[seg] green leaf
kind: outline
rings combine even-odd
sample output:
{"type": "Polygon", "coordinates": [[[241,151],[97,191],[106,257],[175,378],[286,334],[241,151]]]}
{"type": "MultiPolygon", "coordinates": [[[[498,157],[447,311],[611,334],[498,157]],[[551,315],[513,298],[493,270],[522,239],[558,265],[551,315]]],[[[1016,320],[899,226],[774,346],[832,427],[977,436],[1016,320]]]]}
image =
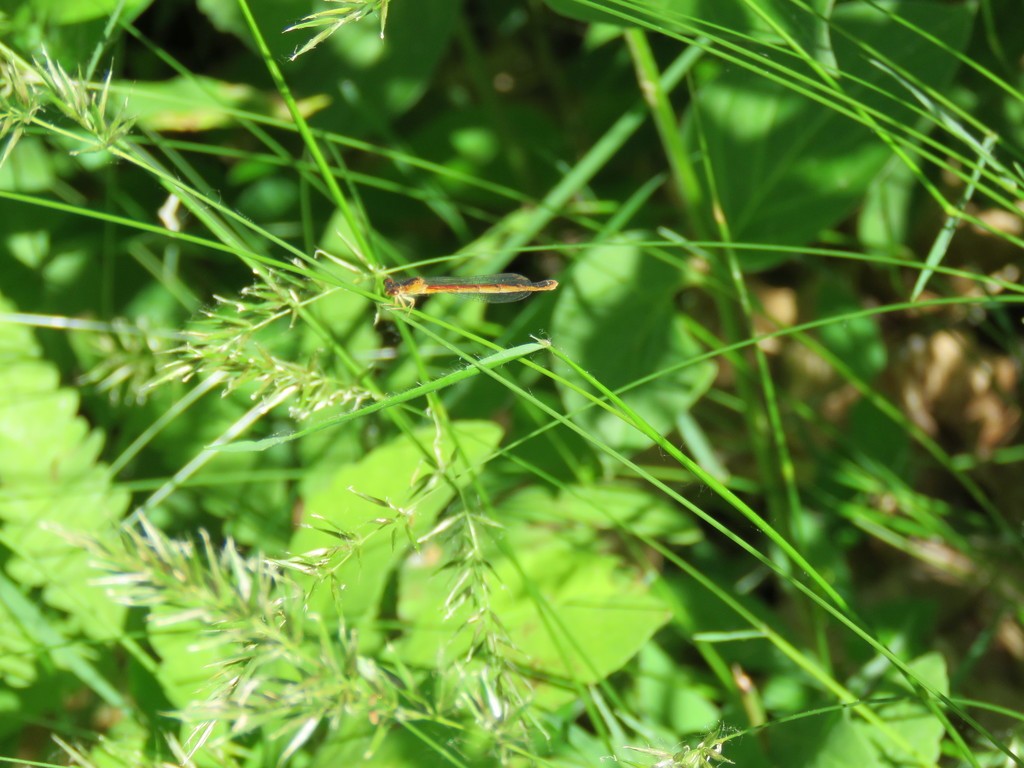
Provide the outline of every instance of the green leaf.
{"type": "MultiPolygon", "coordinates": [[[[113,536],[130,499],[126,493],[113,491],[106,466],[96,461],[103,440],[77,414],[79,404],[77,392],[59,387],[59,373],[54,365],[40,359],[40,349],[28,328],[8,322],[0,325],[0,483],[5,491],[0,503],[0,541],[15,554],[6,564],[7,573],[25,589],[41,589],[44,602],[64,613],[62,632],[71,635],[84,634],[90,638],[106,640],[119,637],[125,610],[108,598],[103,589],[91,583],[99,574],[91,567],[89,554],[73,539],[81,536],[98,537],[113,536]]],[[[2,671],[25,680],[25,670],[8,667],[2,671]]],[[[0,299],[0,311],[13,309],[6,301],[0,299]]]]}
{"type": "Polygon", "coordinates": [[[93,643],[84,643],[64,632],[53,620],[42,604],[22,593],[14,582],[0,574],[0,626],[3,630],[0,644],[5,652],[0,658],[0,674],[11,687],[26,686],[36,681],[36,657],[48,656],[52,667],[71,672],[81,683],[114,708],[127,711],[132,707],[93,664],[93,643]]]}
{"type": "Polygon", "coordinates": [[[857,238],[865,247],[887,255],[896,255],[909,238],[908,230],[915,180],[913,174],[907,166],[894,158],[873,181],[866,192],[866,196],[858,216],[857,238]]]}
{"type": "MultiPolygon", "coordinates": [[[[875,727],[863,721],[857,721],[857,726],[863,733],[863,738],[870,740],[883,756],[885,764],[912,764],[923,760],[929,764],[936,764],[940,758],[942,738],[945,732],[944,725],[919,698],[923,693],[917,690],[912,690],[903,675],[893,671],[885,692],[908,697],[878,707],[878,712],[913,750],[909,751],[875,727]]],[[[939,652],[931,652],[912,661],[908,666],[915,678],[944,694],[949,692],[948,675],[945,661],[939,652]]]]}
{"type": "Polygon", "coordinates": [[[7,687],[16,689],[28,686],[37,679],[36,658],[42,649],[33,640],[31,633],[25,625],[28,620],[18,609],[19,602],[27,600],[6,577],[0,574],[0,654],[0,677],[7,687]]]}
{"type": "MultiPolygon", "coordinates": [[[[287,27],[297,22],[310,11],[311,4],[306,0],[246,0],[246,4],[255,18],[259,20],[260,27],[276,60],[284,60],[295,46],[294,41],[279,33],[287,27]]],[[[212,26],[223,33],[233,35],[250,46],[252,37],[237,0],[197,0],[197,9],[208,18],[212,26]]],[[[368,22],[373,27],[372,20],[368,22]]]]}
{"type": "Polygon", "coordinates": [[[772,743],[775,759],[771,763],[798,766],[802,768],[880,768],[887,764],[882,762],[862,729],[852,721],[853,717],[850,713],[833,713],[774,729],[772,743]]]}
{"type": "MultiPolygon", "coordinates": [[[[662,602],[651,595],[648,586],[616,556],[580,547],[541,528],[517,527],[505,532],[506,550],[516,552],[515,559],[496,552],[488,554],[489,609],[508,633],[510,659],[539,675],[552,675],[585,685],[595,683],[621,668],[671,616],[662,602]]],[[[446,620],[445,600],[460,572],[447,570],[438,573],[426,557],[408,562],[401,575],[400,618],[408,630],[395,649],[406,664],[432,666],[452,664],[464,655],[473,641],[474,629],[466,623],[476,608],[465,604],[446,620]]],[[[538,687],[536,700],[548,707],[558,706],[576,695],[563,689],[538,687]]]]}
{"type": "Polygon", "coordinates": [[[676,546],[690,545],[702,540],[703,534],[691,516],[675,505],[668,503],[663,496],[655,496],[637,486],[622,484],[567,487],[555,498],[541,488],[528,488],[505,501],[502,506],[505,515],[521,519],[560,525],[575,523],[593,530],[617,530],[619,525],[625,533],[648,536],[676,546]]]}
{"type": "Polygon", "coordinates": [[[116,9],[119,13],[118,18],[124,21],[131,21],[144,11],[151,4],[152,0],[89,0],[85,2],[74,0],[29,0],[28,4],[42,17],[50,23],[70,25],[111,16],[116,9]]]}
{"type": "MultiPolygon", "coordinates": [[[[895,695],[905,697],[872,708],[889,727],[889,732],[855,717],[851,712],[833,713],[778,727],[774,731],[772,742],[776,764],[797,765],[813,768],[874,768],[878,766],[935,764],[939,757],[944,727],[920,699],[920,694],[911,692],[900,673],[893,671],[887,683],[874,694],[882,697],[895,695]]],[[[941,657],[933,653],[915,660],[908,666],[918,677],[943,693],[948,691],[945,664],[941,657]]]]}
{"type": "MultiPolygon", "coordinates": [[[[566,280],[552,318],[552,338],[565,353],[614,391],[699,354],[702,350],[688,334],[685,321],[677,314],[673,298],[683,279],[678,269],[643,252],[627,240],[622,244],[603,244],[586,250],[575,264],[570,281],[566,280]]],[[[703,362],[667,373],[624,395],[623,400],[662,434],[672,430],[678,416],[709,390],[717,370],[712,362],[703,362]]],[[[584,428],[619,449],[638,450],[650,445],[649,439],[613,415],[593,407],[576,418],[584,428]]],[[[589,404],[589,399],[564,386],[561,393],[568,410],[575,410],[589,404]]],[[[566,365],[558,364],[555,370],[564,375],[571,374],[566,365]]]]}
{"type": "MultiPolygon", "coordinates": [[[[332,589],[341,590],[337,594],[346,622],[375,616],[385,587],[395,566],[408,554],[410,541],[428,532],[460,487],[471,481],[470,468],[476,468],[495,450],[502,436],[501,428],[491,422],[454,422],[451,433],[439,434],[433,429],[422,429],[379,446],[359,462],[339,468],[327,485],[306,499],[304,522],[308,525],[295,532],[289,550],[296,555],[324,548],[345,546],[347,542],[331,531],[353,538],[352,554],[332,573],[332,589]],[[447,480],[432,476],[435,458],[443,458],[447,480]],[[392,504],[392,509],[370,500],[367,496],[392,504]],[[393,525],[379,521],[393,519],[393,525]]],[[[320,609],[327,611],[331,595],[322,595],[320,609]]]]}
{"type": "MultiPolygon", "coordinates": [[[[738,240],[803,245],[850,214],[892,154],[887,145],[868,127],[755,72],[732,67],[700,87],[693,109],[698,110],[707,160],[732,236],[738,240]]],[[[923,36],[932,35],[955,50],[962,49],[969,36],[972,13],[966,6],[912,1],[874,5],[846,4],[837,7],[832,23],[845,34],[834,34],[837,62],[848,75],[860,78],[877,91],[848,77],[842,81],[844,95],[893,118],[899,124],[914,126],[920,121],[905,105],[911,98],[897,81],[874,65],[871,50],[883,51],[891,63],[902,68],[920,85],[942,89],[955,72],[956,60],[923,36]],[[923,30],[924,35],[893,22],[884,11],[892,11],[923,30]]],[[[684,121],[684,135],[692,152],[702,152],[694,113],[684,121]]],[[[747,263],[770,264],[779,258],[747,255],[747,263]]],[[[709,208],[703,215],[710,221],[714,213],[709,208]]]]}
{"type": "MultiPolygon", "coordinates": [[[[372,112],[378,119],[404,113],[422,97],[432,80],[436,68],[448,50],[459,20],[460,3],[449,0],[420,0],[414,4],[392,3],[389,7],[386,36],[382,39],[378,20],[374,17],[343,28],[309,56],[331,53],[331,58],[320,60],[314,71],[318,79],[323,79],[325,63],[334,77],[332,91],[347,83],[355,85],[358,90],[360,111],[372,112]]],[[[344,105],[345,117],[361,117],[352,114],[354,105],[344,105]]],[[[296,42],[301,32],[295,32],[288,38],[296,42]]]]}
{"type": "MultiPolygon", "coordinates": [[[[297,93],[327,93],[335,96],[344,89],[357,103],[337,98],[324,119],[333,131],[351,130],[353,123],[372,129],[387,124],[392,116],[404,113],[420,99],[431,83],[437,66],[449,49],[460,13],[460,4],[449,0],[420,0],[413,4],[391,3],[387,17],[386,37],[382,40],[380,20],[374,13],[355,23],[346,24],[315,48],[293,62],[286,62],[282,69],[297,93]]],[[[298,24],[310,12],[310,3],[292,0],[249,0],[248,4],[257,18],[272,54],[279,60],[285,60],[316,34],[317,30],[299,29],[283,34],[274,33],[298,24]]],[[[200,8],[219,29],[249,42],[251,33],[234,0],[200,0],[200,8]]]]}
{"type": "Polygon", "coordinates": [[[814,0],[798,5],[789,0],[760,0],[756,3],[738,3],[715,0],[631,0],[627,5],[620,0],[546,0],[546,4],[557,12],[578,20],[624,26],[643,25],[655,30],[662,30],[682,34],[731,34],[776,42],[795,41],[803,50],[819,59],[827,59],[830,55],[827,30],[827,14],[835,0],[814,0]]]}
{"type": "Polygon", "coordinates": [[[160,660],[153,677],[160,682],[160,692],[178,709],[183,709],[210,696],[223,679],[217,675],[222,673],[225,660],[242,651],[235,643],[226,640],[224,634],[211,632],[209,625],[199,620],[180,620],[181,609],[176,606],[155,605],[147,617],[147,639],[160,660]]]}
{"type": "Polygon", "coordinates": [[[866,399],[855,403],[848,416],[849,426],[845,434],[844,446],[841,454],[844,458],[848,452],[858,453],[900,475],[910,475],[912,462],[911,440],[905,428],[879,409],[875,404],[866,399]]]}

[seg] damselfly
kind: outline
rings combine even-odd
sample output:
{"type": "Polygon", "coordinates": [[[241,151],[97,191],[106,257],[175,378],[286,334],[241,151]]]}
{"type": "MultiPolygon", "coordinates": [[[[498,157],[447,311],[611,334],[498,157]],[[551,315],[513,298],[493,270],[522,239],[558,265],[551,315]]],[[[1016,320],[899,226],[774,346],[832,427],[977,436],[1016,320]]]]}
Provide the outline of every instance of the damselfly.
{"type": "Polygon", "coordinates": [[[438,294],[459,294],[493,303],[503,303],[523,300],[535,292],[550,291],[558,287],[558,282],[550,279],[534,282],[521,275],[513,273],[468,277],[416,277],[399,281],[385,279],[384,287],[385,293],[404,306],[413,306],[416,297],[438,294]]]}

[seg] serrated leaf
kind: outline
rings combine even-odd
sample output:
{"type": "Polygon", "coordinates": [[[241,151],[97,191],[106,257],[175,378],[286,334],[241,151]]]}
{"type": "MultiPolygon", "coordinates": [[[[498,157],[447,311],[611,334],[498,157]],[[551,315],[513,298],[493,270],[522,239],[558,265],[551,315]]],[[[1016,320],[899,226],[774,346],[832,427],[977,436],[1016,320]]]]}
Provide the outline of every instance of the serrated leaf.
{"type": "MultiPolygon", "coordinates": [[[[78,414],[78,393],[61,387],[56,367],[40,358],[40,349],[28,327],[7,323],[0,326],[0,483],[5,488],[0,504],[0,539],[15,554],[6,564],[7,574],[24,589],[40,588],[46,604],[63,612],[63,635],[83,634],[93,639],[108,640],[119,636],[125,611],[90,581],[98,575],[90,565],[89,555],[73,538],[111,536],[128,505],[128,494],[111,489],[111,479],[105,465],[96,461],[102,442],[102,434],[92,431],[78,414]]],[[[24,677],[24,670],[6,669],[5,673],[24,677]]],[[[0,309],[11,310],[10,304],[0,299],[0,309]]]]}

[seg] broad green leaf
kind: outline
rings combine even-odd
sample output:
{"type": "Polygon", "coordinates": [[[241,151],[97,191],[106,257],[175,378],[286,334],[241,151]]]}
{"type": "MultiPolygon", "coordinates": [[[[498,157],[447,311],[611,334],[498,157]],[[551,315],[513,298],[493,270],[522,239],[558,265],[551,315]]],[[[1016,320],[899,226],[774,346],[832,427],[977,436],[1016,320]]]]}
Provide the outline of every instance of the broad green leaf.
{"type": "MultiPolygon", "coordinates": [[[[486,738],[479,738],[463,729],[445,728],[431,719],[420,719],[413,728],[376,726],[368,722],[356,722],[356,718],[345,718],[339,730],[304,763],[305,768],[338,768],[342,766],[358,766],[362,768],[453,768],[458,765],[467,768],[495,768],[500,765],[523,768],[536,762],[510,761],[501,762],[495,756],[493,741],[486,738]],[[431,747],[442,743],[446,749],[443,753],[431,747]],[[387,729],[386,735],[380,732],[382,727],[387,729]],[[457,751],[458,757],[454,759],[450,756],[457,751]]],[[[558,764],[545,760],[544,765],[556,768],[558,764]]]]}
{"type": "MultiPolygon", "coordinates": [[[[938,760],[940,744],[944,730],[942,724],[919,699],[920,694],[910,690],[899,673],[892,671],[887,682],[873,694],[883,698],[904,697],[872,707],[889,728],[889,733],[857,717],[848,711],[833,713],[778,727],[771,742],[776,763],[811,768],[874,768],[878,766],[933,764],[938,760]]],[[[944,662],[938,654],[927,654],[908,665],[918,677],[943,693],[948,690],[944,662]]]]}
{"type": "MultiPolygon", "coordinates": [[[[621,668],[671,616],[663,604],[652,595],[638,573],[631,572],[616,555],[581,548],[543,528],[521,526],[506,531],[505,543],[516,559],[492,551],[486,555],[491,567],[480,577],[486,580],[486,608],[508,633],[510,660],[538,674],[564,677],[581,684],[593,684],[621,668]]],[[[408,631],[395,648],[402,661],[413,665],[446,666],[464,657],[477,631],[496,631],[465,623],[478,608],[470,599],[446,618],[448,594],[462,574],[462,565],[439,572],[430,557],[409,561],[402,571],[399,616],[408,631]]],[[[559,706],[574,695],[552,688],[541,688],[536,694],[546,707],[559,706]]]]}
{"type": "MultiPolygon", "coordinates": [[[[602,244],[586,250],[575,264],[570,278],[564,282],[552,319],[552,340],[569,356],[614,391],[668,367],[675,366],[700,353],[700,348],[687,332],[685,322],[676,311],[674,297],[683,280],[679,270],[647,254],[627,240],[622,244],[602,244]]],[[[706,362],[681,368],[647,382],[624,395],[624,401],[661,433],[671,432],[679,412],[689,409],[710,387],[716,371],[714,363],[706,362]]],[[[647,447],[651,440],[615,416],[593,406],[575,418],[586,429],[620,450],[637,450],[647,447]]],[[[561,389],[567,410],[575,410],[589,404],[588,399],[568,388],[561,389]]],[[[572,376],[566,365],[555,368],[561,375],[572,376]]]]}
{"type": "Polygon", "coordinates": [[[912,219],[910,214],[913,201],[913,189],[916,182],[912,172],[900,161],[894,157],[875,178],[869,187],[858,215],[857,228],[858,239],[866,248],[888,255],[897,256],[909,237],[908,228],[912,219]]]}
{"type": "MultiPolygon", "coordinates": [[[[381,39],[380,18],[372,14],[355,23],[346,24],[315,48],[293,62],[286,59],[318,33],[320,29],[300,29],[281,34],[283,30],[299,23],[311,11],[310,3],[291,0],[250,0],[249,4],[260,24],[267,45],[296,93],[327,93],[336,96],[344,88],[356,99],[356,104],[336,97],[330,111],[322,117],[331,130],[350,130],[353,124],[372,129],[387,123],[393,115],[402,114],[417,102],[430,84],[437,66],[449,48],[459,18],[460,4],[449,0],[420,0],[414,4],[390,3],[385,38],[381,39]]],[[[234,0],[201,0],[200,7],[218,28],[247,42],[251,40],[251,33],[234,0]]]]}
{"type": "Polygon", "coordinates": [[[28,4],[42,17],[50,23],[69,25],[109,17],[117,10],[119,20],[130,21],[135,18],[151,4],[152,0],[28,0],[28,4]]]}
{"type": "MultiPolygon", "coordinates": [[[[436,68],[449,48],[459,21],[460,3],[449,0],[421,0],[414,4],[390,3],[385,38],[381,38],[379,20],[371,16],[357,24],[348,25],[304,58],[317,57],[315,75],[321,83],[328,72],[332,91],[353,84],[358,92],[358,103],[343,105],[341,117],[361,120],[370,115],[370,126],[405,112],[421,98],[432,81],[436,68]]],[[[304,31],[289,33],[288,39],[298,47],[304,31]]]]}
{"type": "MultiPolygon", "coordinates": [[[[868,127],[759,74],[737,67],[701,84],[693,109],[699,110],[701,131],[722,208],[734,239],[760,242],[804,244],[851,213],[892,153],[868,127]]],[[[862,79],[876,90],[847,78],[841,80],[844,94],[895,119],[897,124],[916,125],[919,121],[904,104],[913,100],[898,82],[872,63],[877,55],[870,50],[883,51],[893,65],[903,68],[918,84],[941,89],[949,82],[958,62],[925,37],[930,34],[957,51],[966,44],[973,12],[966,6],[910,1],[877,5],[847,4],[837,7],[832,24],[845,34],[833,34],[838,65],[848,74],[862,79]],[[924,31],[917,33],[890,19],[885,10],[892,11],[924,31]]],[[[701,152],[693,113],[684,122],[684,135],[692,151],[701,152]]],[[[773,263],[778,258],[747,256],[749,264],[773,263]]],[[[703,213],[709,221],[713,214],[709,209],[703,213]]]]}
{"type": "MultiPolygon", "coordinates": [[[[856,725],[862,732],[864,739],[870,741],[881,754],[885,765],[918,763],[921,759],[931,764],[938,763],[941,751],[941,744],[945,729],[943,724],[920,699],[921,692],[913,690],[902,675],[893,671],[883,693],[907,697],[877,707],[878,714],[888,722],[913,751],[909,751],[875,727],[863,721],[857,721],[856,725]]],[[[948,678],[945,660],[938,652],[931,652],[912,661],[908,666],[917,679],[945,695],[949,692],[948,678]]]]}
{"type": "Polygon", "coordinates": [[[694,544],[704,537],[689,513],[670,503],[662,496],[655,496],[637,486],[622,484],[568,486],[556,498],[542,488],[534,487],[523,490],[505,501],[502,506],[503,514],[523,520],[532,520],[549,525],[562,526],[569,524],[580,524],[594,530],[616,530],[620,524],[623,533],[648,536],[678,546],[694,544]]]}
{"type": "Polygon", "coordinates": [[[175,620],[173,624],[163,624],[162,622],[181,613],[179,608],[158,605],[149,613],[147,638],[160,660],[154,676],[159,681],[162,694],[177,708],[186,708],[189,704],[206,699],[214,690],[214,679],[224,661],[240,650],[235,645],[224,640],[215,633],[209,632],[209,626],[200,621],[194,620],[183,621],[175,620]]]}
{"type": "MultiPolygon", "coordinates": [[[[494,451],[502,436],[501,428],[490,422],[457,422],[452,425],[453,434],[438,435],[433,428],[420,430],[375,448],[359,462],[340,467],[329,482],[306,500],[304,520],[307,526],[297,530],[289,547],[292,554],[299,555],[321,549],[349,545],[329,530],[350,537],[352,551],[332,574],[330,589],[341,590],[336,594],[347,622],[375,614],[385,587],[395,567],[410,551],[410,540],[427,533],[461,486],[471,482],[470,470],[479,472],[479,464],[494,451]],[[441,460],[446,470],[445,479],[435,473],[435,461],[441,460]],[[369,501],[366,496],[388,502],[393,508],[369,501]],[[393,525],[381,521],[394,520],[393,525]]],[[[330,604],[331,595],[322,595],[319,601],[322,610],[330,604]]]]}
{"type": "Polygon", "coordinates": [[[803,768],[880,768],[888,764],[882,762],[861,728],[853,720],[855,716],[848,712],[828,714],[773,729],[772,752],[775,758],[771,763],[803,768]]]}
{"type": "MultiPolygon", "coordinates": [[[[295,42],[281,32],[315,9],[308,0],[246,0],[246,4],[259,24],[264,38],[276,60],[283,62],[295,47],[295,42]]],[[[249,47],[251,52],[256,52],[251,33],[237,0],[197,0],[197,9],[208,18],[210,23],[221,32],[236,37],[249,47]]],[[[365,22],[374,27],[373,18],[365,22]]]]}
{"type": "Polygon", "coordinates": [[[827,59],[830,55],[826,20],[834,0],[814,0],[799,4],[789,0],[759,0],[755,2],[722,2],[718,0],[631,0],[627,3],[617,0],[546,0],[547,5],[557,12],[575,19],[623,26],[640,25],[653,30],[685,35],[693,34],[750,36],[775,42],[790,42],[817,59],[827,59]]]}

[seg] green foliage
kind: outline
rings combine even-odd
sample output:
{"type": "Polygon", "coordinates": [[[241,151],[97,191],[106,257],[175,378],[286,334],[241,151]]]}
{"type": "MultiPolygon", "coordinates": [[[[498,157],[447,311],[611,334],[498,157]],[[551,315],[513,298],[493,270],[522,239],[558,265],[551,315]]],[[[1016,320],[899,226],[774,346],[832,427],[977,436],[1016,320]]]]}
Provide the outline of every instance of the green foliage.
{"type": "Polygon", "coordinates": [[[366,619],[376,623],[382,594],[396,567],[407,555],[407,547],[413,546],[431,531],[442,511],[472,482],[476,471],[496,447],[502,434],[492,422],[452,423],[450,434],[435,434],[433,430],[420,430],[378,447],[361,461],[339,468],[320,489],[306,497],[306,510],[314,527],[297,530],[288,548],[295,553],[322,552],[324,560],[312,573],[318,579],[330,578],[322,591],[319,610],[326,610],[336,598],[334,592],[341,589],[340,612],[346,621],[359,625],[366,619]]]}
{"type": "MultiPolygon", "coordinates": [[[[840,5],[831,17],[833,52],[843,78],[843,85],[825,93],[811,71],[798,73],[797,89],[770,71],[767,78],[752,80],[743,69],[727,69],[701,90],[684,126],[690,151],[703,151],[713,191],[703,197],[719,202],[734,238],[754,242],[804,244],[851,213],[897,147],[905,143],[922,121],[905,103],[899,82],[878,66],[881,61],[913,78],[920,87],[940,91],[947,87],[956,63],[932,42],[935,38],[956,51],[966,44],[971,19],[968,7],[906,2],[896,6],[840,5]],[[896,11],[911,27],[892,23],[888,14],[896,11]]],[[[700,214],[710,222],[714,213],[708,209],[700,214]]]]}
{"type": "Polygon", "coordinates": [[[0,753],[43,764],[57,747],[77,766],[215,765],[588,766],[611,760],[633,766],[1021,765],[1018,648],[1022,622],[1019,453],[1023,151],[1020,24],[1011,1],[549,0],[545,3],[202,1],[195,4],[39,0],[0,7],[0,640],[0,753]],[[383,291],[384,279],[509,272],[560,283],[519,303],[489,304],[440,295],[400,308],[383,291]]]}
{"type": "MultiPolygon", "coordinates": [[[[567,288],[552,318],[552,332],[559,340],[561,348],[612,389],[623,388],[649,374],[698,355],[701,350],[689,334],[682,318],[675,314],[670,300],[679,288],[679,270],[670,263],[644,257],[640,248],[629,244],[628,238],[622,245],[598,245],[579,255],[575,267],[573,284],[567,288]],[[608,348],[619,350],[613,357],[607,354],[608,348]]],[[[706,392],[714,377],[714,364],[705,361],[659,377],[624,399],[659,432],[670,431],[676,419],[706,392]]],[[[580,418],[585,427],[613,445],[638,450],[650,444],[615,415],[594,409],[580,418]]],[[[570,388],[564,389],[563,400],[572,411],[580,408],[587,400],[570,388]]]]}
{"type": "MultiPolygon", "coordinates": [[[[553,709],[575,700],[581,687],[597,683],[624,666],[669,618],[666,608],[613,556],[582,546],[582,541],[552,536],[545,530],[509,528],[505,540],[510,551],[524,553],[515,559],[488,550],[482,553],[489,567],[476,589],[490,597],[486,608],[500,623],[506,636],[500,639],[509,646],[507,662],[552,682],[551,686],[539,686],[534,689],[533,705],[553,709]]],[[[481,623],[479,596],[462,594],[463,577],[455,572],[447,581],[431,576],[431,569],[418,560],[404,569],[398,617],[412,629],[395,649],[402,661],[413,666],[439,665],[445,669],[483,644],[479,629],[469,629],[481,623]],[[454,626],[466,628],[453,640],[439,617],[454,626]]]]}
{"type": "MultiPolygon", "coordinates": [[[[893,697],[889,702],[880,705],[879,712],[890,722],[899,724],[900,743],[890,742],[875,730],[842,712],[835,712],[812,722],[805,721],[780,727],[774,751],[779,758],[793,759],[804,765],[821,766],[883,766],[894,760],[933,763],[940,758],[940,742],[943,735],[942,724],[918,702],[908,700],[895,693],[907,691],[899,681],[881,681],[874,693],[875,697],[893,697]]],[[[939,654],[931,654],[911,662],[915,673],[939,690],[948,691],[944,663],[939,654]]]]}
{"type": "MultiPolygon", "coordinates": [[[[9,553],[4,567],[8,577],[26,590],[36,590],[45,603],[58,611],[51,617],[40,615],[32,605],[21,601],[6,578],[2,587],[7,594],[1,605],[4,629],[0,671],[6,684],[20,689],[37,680],[40,660],[81,671],[77,663],[83,648],[53,646],[53,638],[77,638],[110,643],[120,638],[125,611],[91,581],[95,574],[81,545],[82,537],[110,538],[128,506],[128,494],[112,488],[109,470],[96,460],[103,438],[78,415],[79,397],[74,390],[60,386],[57,367],[42,358],[42,351],[27,327],[4,323],[0,328],[0,477],[4,492],[0,506],[0,540],[9,553]]],[[[11,305],[3,299],[0,308],[10,311],[11,305]]]]}

